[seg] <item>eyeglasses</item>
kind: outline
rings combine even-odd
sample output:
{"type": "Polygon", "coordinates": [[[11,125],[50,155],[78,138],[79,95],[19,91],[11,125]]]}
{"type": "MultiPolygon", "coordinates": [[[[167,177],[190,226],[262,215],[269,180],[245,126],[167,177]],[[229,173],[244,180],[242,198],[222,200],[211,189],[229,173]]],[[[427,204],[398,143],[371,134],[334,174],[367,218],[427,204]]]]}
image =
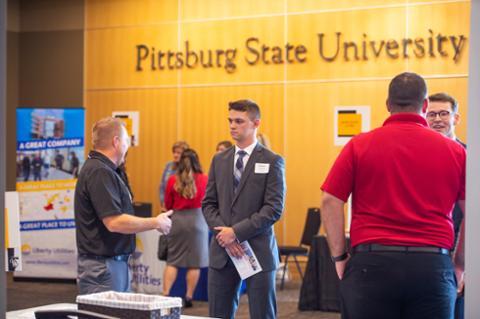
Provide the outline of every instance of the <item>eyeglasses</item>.
{"type": "Polygon", "coordinates": [[[432,111],[427,113],[426,116],[427,119],[430,120],[435,120],[437,117],[437,115],[443,120],[449,119],[451,112],[446,110],[441,110],[443,111],[436,112],[432,111]]]}

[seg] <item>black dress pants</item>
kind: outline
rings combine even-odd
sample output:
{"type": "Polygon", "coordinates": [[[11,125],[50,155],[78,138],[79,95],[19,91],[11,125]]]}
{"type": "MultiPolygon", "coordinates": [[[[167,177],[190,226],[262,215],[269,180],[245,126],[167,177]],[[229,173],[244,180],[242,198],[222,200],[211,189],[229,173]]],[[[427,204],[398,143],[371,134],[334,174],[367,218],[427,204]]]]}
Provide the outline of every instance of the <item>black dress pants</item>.
{"type": "Polygon", "coordinates": [[[456,281],[451,256],[429,253],[395,252],[360,252],[353,255],[347,264],[344,276],[340,283],[342,319],[453,319],[456,294],[456,281]]]}

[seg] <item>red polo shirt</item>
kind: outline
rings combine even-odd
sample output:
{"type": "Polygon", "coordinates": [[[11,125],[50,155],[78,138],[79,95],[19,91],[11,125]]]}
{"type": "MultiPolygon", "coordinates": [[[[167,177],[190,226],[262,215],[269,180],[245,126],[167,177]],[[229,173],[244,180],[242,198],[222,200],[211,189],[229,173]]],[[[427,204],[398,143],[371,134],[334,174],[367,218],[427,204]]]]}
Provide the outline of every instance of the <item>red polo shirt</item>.
{"type": "Polygon", "coordinates": [[[465,199],[465,177],[466,153],[461,145],[428,128],[427,123],[423,117],[412,113],[403,113],[390,116],[381,127],[367,133],[361,134],[351,139],[337,158],[321,189],[344,201],[352,192],[352,219],[350,233],[352,247],[364,243],[375,243],[389,245],[453,247],[453,231],[452,212],[455,202],[460,199],[465,199]]]}

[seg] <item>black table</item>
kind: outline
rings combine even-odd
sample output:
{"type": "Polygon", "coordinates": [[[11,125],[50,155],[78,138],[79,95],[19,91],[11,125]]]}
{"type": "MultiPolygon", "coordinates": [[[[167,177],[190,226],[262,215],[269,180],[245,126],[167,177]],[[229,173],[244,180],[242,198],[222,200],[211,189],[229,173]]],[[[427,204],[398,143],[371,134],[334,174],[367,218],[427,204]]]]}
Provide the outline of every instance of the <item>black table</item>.
{"type": "MultiPolygon", "coordinates": [[[[340,312],[339,299],[339,280],[333,263],[331,259],[326,237],[322,236],[315,236],[312,241],[308,259],[307,266],[301,288],[298,308],[303,311],[312,310],[331,311],[340,312]]],[[[346,244],[349,245],[348,239],[346,244]]]]}

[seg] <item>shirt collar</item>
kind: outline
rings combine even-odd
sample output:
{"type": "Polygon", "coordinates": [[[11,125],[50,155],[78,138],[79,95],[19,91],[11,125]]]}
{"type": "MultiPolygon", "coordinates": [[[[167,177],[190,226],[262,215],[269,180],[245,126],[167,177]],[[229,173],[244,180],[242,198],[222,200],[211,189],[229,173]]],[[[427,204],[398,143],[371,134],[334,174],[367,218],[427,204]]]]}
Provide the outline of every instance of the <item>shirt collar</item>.
{"type": "Polygon", "coordinates": [[[405,123],[416,124],[428,128],[427,120],[426,122],[425,118],[418,114],[412,113],[396,113],[387,118],[384,122],[383,125],[384,126],[395,124],[400,124],[405,123]]]}
{"type": "MultiPolygon", "coordinates": [[[[252,156],[251,155],[253,151],[256,146],[257,142],[256,138],[255,141],[250,145],[243,149],[248,155],[248,156],[252,156]]],[[[235,155],[239,152],[237,151],[243,150],[236,145],[235,146],[235,155]]]]}
{"type": "Polygon", "coordinates": [[[111,168],[116,171],[117,170],[117,166],[106,156],[100,152],[93,150],[89,153],[88,157],[91,158],[93,158],[99,160],[104,163],[111,168]]]}

